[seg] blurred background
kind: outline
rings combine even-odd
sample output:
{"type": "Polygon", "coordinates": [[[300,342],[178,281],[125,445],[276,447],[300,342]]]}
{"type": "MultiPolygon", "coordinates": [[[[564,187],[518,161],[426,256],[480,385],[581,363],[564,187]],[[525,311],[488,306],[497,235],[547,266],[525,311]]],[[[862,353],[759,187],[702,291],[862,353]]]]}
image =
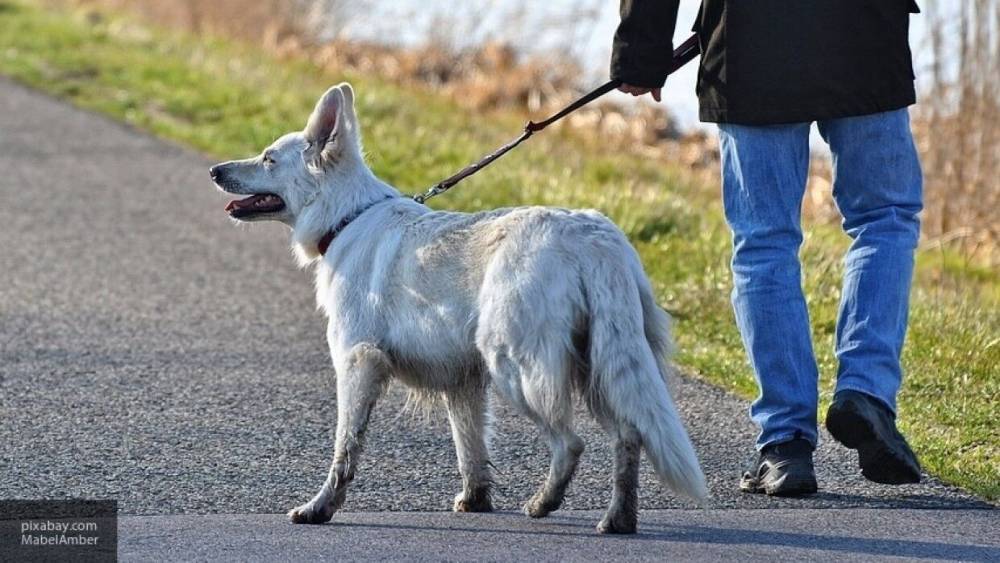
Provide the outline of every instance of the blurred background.
{"type": "MultiPolygon", "coordinates": [[[[564,104],[581,92],[606,79],[611,39],[618,21],[616,0],[552,0],[548,2],[473,0],[460,3],[418,0],[52,0],[49,3],[129,11],[155,23],[202,34],[221,35],[252,41],[281,56],[307,57],[328,68],[354,70],[400,82],[426,85],[473,109],[514,108],[537,114],[564,104]]],[[[914,112],[916,132],[927,176],[927,209],[924,215],[925,244],[958,247],[968,258],[998,265],[1000,179],[1000,0],[922,0],[923,14],[912,17],[911,36],[920,102],[914,112]]],[[[691,64],[669,80],[663,105],[634,104],[621,94],[574,118],[576,127],[596,127],[604,134],[672,158],[692,168],[714,171],[717,154],[712,130],[698,123],[694,83],[697,65],[691,64]]],[[[812,146],[818,155],[812,170],[806,215],[828,221],[838,220],[829,196],[829,167],[817,135],[812,146]]],[[[699,0],[682,0],[674,44],[686,39],[697,12],[699,0]]]]}

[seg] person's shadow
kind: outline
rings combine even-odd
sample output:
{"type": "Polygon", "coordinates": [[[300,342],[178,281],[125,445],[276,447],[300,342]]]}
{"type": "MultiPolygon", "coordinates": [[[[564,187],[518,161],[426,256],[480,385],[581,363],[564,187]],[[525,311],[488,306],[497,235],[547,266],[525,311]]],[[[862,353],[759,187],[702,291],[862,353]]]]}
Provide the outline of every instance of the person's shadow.
{"type": "Polygon", "coordinates": [[[869,496],[837,493],[820,490],[820,491],[804,499],[801,508],[808,508],[809,501],[817,501],[821,504],[830,503],[837,503],[837,508],[894,509],[947,510],[994,510],[998,507],[978,499],[967,497],[953,497],[931,494],[910,494],[891,497],[869,496]]]}
{"type": "Polygon", "coordinates": [[[650,534],[662,541],[736,545],[759,545],[801,548],[847,554],[903,557],[918,559],[935,559],[973,561],[1000,561],[1000,548],[996,547],[928,541],[893,539],[877,539],[836,535],[831,535],[718,528],[694,525],[678,525],[654,531],[650,534]]]}

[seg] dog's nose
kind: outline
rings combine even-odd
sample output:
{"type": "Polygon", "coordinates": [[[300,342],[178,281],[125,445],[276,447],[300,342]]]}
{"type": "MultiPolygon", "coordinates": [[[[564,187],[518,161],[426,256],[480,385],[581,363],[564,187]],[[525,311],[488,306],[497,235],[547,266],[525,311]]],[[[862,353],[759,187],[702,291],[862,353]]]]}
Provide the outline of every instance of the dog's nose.
{"type": "Polygon", "coordinates": [[[222,173],[222,165],[215,165],[210,168],[209,172],[211,177],[213,181],[219,181],[222,173]]]}

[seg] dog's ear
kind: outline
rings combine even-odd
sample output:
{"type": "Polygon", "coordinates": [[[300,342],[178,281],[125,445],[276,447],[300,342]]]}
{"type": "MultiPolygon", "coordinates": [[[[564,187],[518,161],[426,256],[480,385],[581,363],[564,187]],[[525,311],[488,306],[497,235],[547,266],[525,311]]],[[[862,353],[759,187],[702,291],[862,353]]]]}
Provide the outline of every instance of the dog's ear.
{"type": "Polygon", "coordinates": [[[321,97],[309,119],[303,132],[305,139],[310,143],[304,154],[307,160],[315,160],[319,158],[328,145],[334,142],[344,117],[345,97],[343,90],[339,87],[332,87],[321,97]]]}
{"type": "Polygon", "coordinates": [[[341,91],[343,95],[344,99],[344,106],[349,109],[353,109],[355,100],[354,93],[352,86],[348,82],[343,82],[337,86],[341,91]]]}
{"type": "Polygon", "coordinates": [[[352,87],[348,82],[343,82],[337,86],[342,92],[344,101],[341,113],[343,122],[339,128],[343,131],[349,132],[354,144],[360,145],[360,129],[355,109],[355,95],[352,87]]]}

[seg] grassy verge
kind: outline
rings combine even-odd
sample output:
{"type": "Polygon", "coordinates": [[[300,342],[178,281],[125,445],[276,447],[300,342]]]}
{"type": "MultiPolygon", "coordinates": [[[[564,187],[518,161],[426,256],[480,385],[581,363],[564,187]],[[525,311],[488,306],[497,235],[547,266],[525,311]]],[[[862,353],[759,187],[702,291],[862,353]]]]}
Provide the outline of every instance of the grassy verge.
{"type": "MultiPolygon", "coordinates": [[[[224,158],[253,154],[280,133],[302,126],[317,96],[331,83],[347,79],[355,85],[371,164],[378,174],[406,191],[416,191],[449,174],[516,133],[524,117],[507,113],[475,115],[456,108],[429,92],[400,89],[368,76],[329,76],[304,61],[278,61],[249,46],[152,30],[119,18],[104,19],[42,10],[31,4],[0,0],[0,72],[73,102],[224,158]]],[[[729,240],[715,193],[668,164],[602,148],[598,142],[566,133],[547,133],[434,203],[463,211],[524,204],[596,207],[609,215],[632,237],[655,284],[659,299],[676,316],[681,365],[699,376],[750,398],[756,393],[729,307],[729,240]]],[[[900,399],[901,421],[930,472],[992,500],[1000,496],[1000,439],[994,417],[1000,398],[1000,275],[976,268],[944,252],[923,252],[919,258],[910,334],[904,360],[908,374],[900,399]]],[[[835,369],[832,341],[842,268],[840,258],[849,241],[832,226],[810,226],[803,251],[805,279],[820,370],[823,403],[830,399],[835,369]]]]}

